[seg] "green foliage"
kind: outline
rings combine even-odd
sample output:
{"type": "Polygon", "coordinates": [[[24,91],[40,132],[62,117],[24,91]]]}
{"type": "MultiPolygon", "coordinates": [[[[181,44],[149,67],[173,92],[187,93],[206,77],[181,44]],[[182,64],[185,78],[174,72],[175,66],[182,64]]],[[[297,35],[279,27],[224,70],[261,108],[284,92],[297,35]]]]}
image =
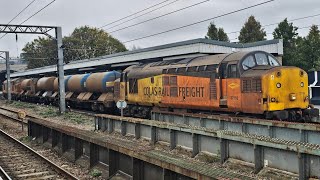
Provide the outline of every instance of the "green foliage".
{"type": "Polygon", "coordinates": [[[296,46],[298,33],[297,34],[297,30],[298,28],[294,26],[293,25],[292,23],[288,23],[287,18],[278,24],[278,27],[276,27],[273,33],[274,40],[275,39],[283,39],[283,46],[284,50],[283,61],[283,65],[291,66],[292,65],[296,65],[295,58],[296,58],[295,55],[297,50],[296,46]]]}
{"type": "Polygon", "coordinates": [[[265,40],[266,33],[262,27],[261,26],[260,22],[256,21],[255,17],[251,15],[245,23],[240,32],[240,34],[238,38],[240,43],[247,43],[259,41],[265,40]]]}
{"type": "Polygon", "coordinates": [[[39,38],[32,41],[33,42],[28,42],[22,50],[23,50],[24,59],[27,61],[27,68],[29,69],[46,66],[54,64],[56,64],[57,54],[57,47],[55,41],[48,38],[39,37],[39,38]]]}
{"type": "Polygon", "coordinates": [[[204,38],[215,40],[221,41],[225,41],[229,42],[229,39],[226,33],[225,33],[223,28],[217,28],[215,24],[212,21],[208,27],[208,29],[207,36],[204,38]]]}
{"type": "Polygon", "coordinates": [[[85,27],[76,28],[70,36],[64,38],[64,44],[66,47],[66,51],[65,56],[66,60],[83,59],[87,59],[105,55],[112,54],[125,51],[127,50],[125,46],[118,40],[114,38],[104,31],[96,28],[91,28],[87,26],[83,26],[85,27]]]}
{"type": "Polygon", "coordinates": [[[72,112],[68,112],[64,114],[64,119],[70,121],[76,122],[77,124],[81,124],[85,122],[87,118],[87,117],[79,113],[72,112]]]}
{"type": "MultiPolygon", "coordinates": [[[[106,32],[102,30],[96,28],[92,28],[88,26],[84,26],[75,29],[70,36],[63,37],[64,51],[64,61],[67,63],[76,60],[87,59],[110,54],[126,51],[126,47],[118,40],[114,38],[106,32]]],[[[56,42],[48,38],[39,37],[31,42],[27,43],[23,49],[23,55],[28,63],[28,68],[34,68],[46,66],[53,65],[57,63],[57,49],[56,42]]]]}
{"type": "Polygon", "coordinates": [[[227,34],[225,33],[223,28],[219,28],[218,31],[218,40],[220,41],[224,41],[229,42],[229,39],[227,34]]]}
{"type": "Polygon", "coordinates": [[[305,37],[303,38],[299,38],[297,44],[297,51],[295,55],[295,59],[296,58],[298,62],[296,65],[308,71],[316,70],[320,70],[320,32],[318,28],[318,26],[314,25],[310,28],[309,34],[305,37]]]}
{"type": "Polygon", "coordinates": [[[55,108],[49,106],[48,108],[44,108],[37,114],[44,118],[48,118],[57,116],[58,114],[55,108]]]}
{"type": "Polygon", "coordinates": [[[12,101],[11,105],[17,108],[27,108],[32,109],[36,107],[36,105],[29,103],[17,101],[12,101]]]}
{"type": "Polygon", "coordinates": [[[29,142],[33,139],[32,138],[31,136],[23,136],[25,137],[21,137],[19,140],[22,142],[29,142]]]}
{"type": "Polygon", "coordinates": [[[211,155],[204,153],[199,153],[195,158],[203,162],[211,163],[218,162],[220,161],[220,157],[215,155],[211,155]]]}
{"type": "Polygon", "coordinates": [[[37,114],[42,117],[45,118],[50,118],[54,117],[61,116],[64,120],[77,123],[77,124],[81,124],[85,122],[88,118],[85,116],[81,114],[73,112],[67,112],[63,114],[58,113],[57,109],[53,107],[50,106],[46,108],[41,108],[43,109],[39,110],[37,114]]]}
{"type": "Polygon", "coordinates": [[[297,31],[298,28],[292,25],[292,23],[288,23],[287,19],[286,19],[280,23],[279,23],[278,27],[274,30],[273,35],[275,39],[283,39],[284,48],[283,65],[300,67],[306,71],[320,70],[320,32],[317,25],[313,25],[310,29],[309,34],[305,37],[299,37],[297,31]]]}
{"type": "Polygon", "coordinates": [[[90,172],[90,175],[94,177],[98,177],[102,175],[102,172],[100,170],[94,169],[90,172]]]}

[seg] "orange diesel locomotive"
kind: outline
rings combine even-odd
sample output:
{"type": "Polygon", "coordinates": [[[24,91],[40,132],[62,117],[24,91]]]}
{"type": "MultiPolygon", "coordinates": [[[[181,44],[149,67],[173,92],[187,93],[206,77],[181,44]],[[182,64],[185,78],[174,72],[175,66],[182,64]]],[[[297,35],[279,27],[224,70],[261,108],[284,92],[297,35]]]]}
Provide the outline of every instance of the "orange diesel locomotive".
{"type": "Polygon", "coordinates": [[[126,69],[123,74],[120,84],[126,98],[129,104],[126,113],[128,115],[138,115],[141,117],[146,117],[154,107],[170,111],[188,111],[192,112],[207,111],[219,111],[240,113],[262,115],[269,119],[276,119],[296,121],[308,121],[319,116],[319,110],[309,108],[308,89],[308,80],[307,73],[301,69],[296,67],[289,67],[281,66],[277,59],[270,54],[262,51],[256,51],[252,52],[238,52],[227,54],[206,56],[179,60],[165,61],[133,66],[126,69]]]}

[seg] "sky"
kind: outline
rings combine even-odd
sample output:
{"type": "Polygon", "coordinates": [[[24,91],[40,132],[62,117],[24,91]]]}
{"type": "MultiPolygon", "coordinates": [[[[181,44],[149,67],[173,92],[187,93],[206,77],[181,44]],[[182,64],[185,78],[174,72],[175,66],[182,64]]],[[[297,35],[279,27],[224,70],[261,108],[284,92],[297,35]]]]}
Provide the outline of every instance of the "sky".
{"type": "MultiPolygon", "coordinates": [[[[161,2],[165,0],[68,0],[55,0],[52,4],[22,25],[37,25],[58,26],[62,27],[63,36],[70,35],[75,28],[86,25],[93,27],[99,27],[146,8],[161,2]]],[[[266,1],[268,0],[210,0],[203,2],[204,0],[170,0],[160,5],[172,3],[160,9],[111,29],[109,25],[103,29],[108,32],[137,23],[201,2],[203,3],[176,13],[130,28],[120,31],[111,33],[112,36],[123,42],[175,28],[220,15],[266,1]]],[[[259,22],[263,25],[281,22],[284,18],[293,19],[320,14],[320,4],[320,0],[276,0],[267,4],[219,18],[213,20],[216,25],[223,28],[227,33],[232,32],[239,31],[249,16],[254,15],[259,22]]],[[[202,23],[175,31],[152,37],[127,43],[124,43],[129,50],[135,46],[140,48],[144,48],[176,42],[199,38],[203,38],[206,34],[210,20],[202,23]]],[[[26,43],[31,41],[40,35],[19,34],[16,42],[16,34],[8,34],[0,40],[0,51],[9,51],[11,57],[17,57],[26,43]]],[[[1,0],[0,13],[0,24],[6,24],[33,0],[1,0]]],[[[12,22],[9,24],[19,24],[53,0],[34,0],[36,1],[12,22]]],[[[320,15],[302,20],[293,21],[294,25],[301,28],[310,26],[313,24],[320,25],[320,15]]],[[[272,39],[272,33],[276,25],[264,27],[267,34],[267,39],[272,39]]],[[[227,34],[232,42],[236,42],[240,32],[227,34]]],[[[298,29],[299,36],[307,36],[309,28],[298,29]]],[[[148,9],[145,13],[153,9],[148,9]]],[[[112,25],[122,22],[120,21],[112,25]]],[[[0,37],[4,34],[0,33],[0,37]]]]}

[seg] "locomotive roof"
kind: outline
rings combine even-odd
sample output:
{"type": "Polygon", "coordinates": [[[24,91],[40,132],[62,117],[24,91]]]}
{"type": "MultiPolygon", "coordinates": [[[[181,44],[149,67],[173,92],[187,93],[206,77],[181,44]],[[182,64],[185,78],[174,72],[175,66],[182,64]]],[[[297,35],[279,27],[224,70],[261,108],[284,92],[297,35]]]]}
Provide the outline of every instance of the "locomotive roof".
{"type": "Polygon", "coordinates": [[[251,52],[247,51],[249,52],[236,52],[229,54],[221,54],[205,56],[198,57],[194,58],[190,58],[175,60],[170,60],[158,62],[141,64],[139,65],[131,66],[123,71],[128,73],[128,77],[140,78],[158,75],[162,74],[163,70],[166,69],[189,67],[211,65],[219,65],[222,61],[226,62],[227,61],[238,61],[244,57],[246,55],[251,52]]]}

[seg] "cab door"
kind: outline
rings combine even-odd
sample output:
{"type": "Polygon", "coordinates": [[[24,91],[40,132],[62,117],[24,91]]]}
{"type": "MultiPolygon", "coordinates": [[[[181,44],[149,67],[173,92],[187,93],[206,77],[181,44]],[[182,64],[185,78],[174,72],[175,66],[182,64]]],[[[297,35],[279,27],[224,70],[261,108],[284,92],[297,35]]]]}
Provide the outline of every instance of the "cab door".
{"type": "Polygon", "coordinates": [[[239,72],[238,67],[238,61],[233,61],[235,62],[229,62],[227,66],[226,85],[227,99],[227,103],[228,109],[232,110],[233,111],[240,111],[241,109],[241,84],[239,72]]]}
{"type": "Polygon", "coordinates": [[[226,108],[228,107],[227,100],[227,87],[226,89],[227,83],[227,78],[226,80],[227,72],[227,63],[221,63],[219,67],[219,92],[220,96],[219,101],[219,107],[222,108],[226,108]]]}

